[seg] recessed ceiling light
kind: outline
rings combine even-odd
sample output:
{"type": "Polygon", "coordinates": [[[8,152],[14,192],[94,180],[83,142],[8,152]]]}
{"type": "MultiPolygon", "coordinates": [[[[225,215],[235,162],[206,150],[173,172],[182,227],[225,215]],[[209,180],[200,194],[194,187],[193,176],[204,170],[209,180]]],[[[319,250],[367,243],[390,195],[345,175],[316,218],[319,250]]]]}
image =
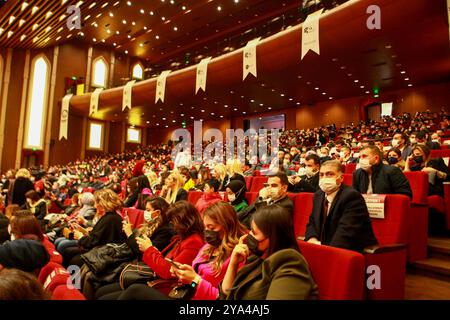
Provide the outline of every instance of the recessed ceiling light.
{"type": "Polygon", "coordinates": [[[217,8],[218,11],[221,11],[222,9],[221,5],[220,7],[219,5],[217,8]]]}
{"type": "Polygon", "coordinates": [[[315,90],[319,90],[319,87],[315,87],[315,90]]]}
{"type": "Polygon", "coordinates": [[[111,12],[109,12],[109,16],[112,17],[114,17],[114,14],[111,12]]]}
{"type": "Polygon", "coordinates": [[[413,85],[412,84],[408,84],[408,87],[412,87],[413,85]]]}
{"type": "Polygon", "coordinates": [[[182,6],[182,10],[186,10],[186,6],[182,6]]]}
{"type": "Polygon", "coordinates": [[[155,14],[153,13],[155,12],[151,11],[148,13],[153,16],[155,14]]]}
{"type": "Polygon", "coordinates": [[[123,25],[124,24],[127,24],[127,21],[126,20],[122,20],[123,25]]]}
{"type": "Polygon", "coordinates": [[[92,9],[96,4],[96,2],[92,3],[88,8],[88,9],[92,9]]]}
{"type": "Polygon", "coordinates": [[[127,5],[130,6],[132,5],[131,1],[127,1],[127,5]]]}
{"type": "Polygon", "coordinates": [[[401,74],[405,74],[407,72],[405,71],[401,71],[401,74]]]}
{"type": "Polygon", "coordinates": [[[329,100],[332,100],[333,98],[334,97],[329,97],[329,100]]]}
{"type": "Polygon", "coordinates": [[[125,54],[128,54],[128,50],[125,50],[125,54]]]}
{"type": "Polygon", "coordinates": [[[324,93],[323,91],[322,95],[326,95],[325,91],[324,93]]]}
{"type": "Polygon", "coordinates": [[[174,31],[178,31],[178,28],[176,27],[173,28],[174,31]]]}
{"type": "Polygon", "coordinates": [[[407,81],[411,80],[408,78],[403,79],[406,81],[407,81]]]}
{"type": "Polygon", "coordinates": [[[141,9],[140,12],[142,14],[146,13],[145,12],[144,9],[141,9]]]}
{"type": "Polygon", "coordinates": [[[118,35],[121,33],[117,30],[116,33],[118,35]]]}
{"type": "Polygon", "coordinates": [[[284,97],[286,95],[282,93],[282,94],[279,95],[282,97],[284,97]]]}
{"type": "Polygon", "coordinates": [[[93,42],[96,42],[98,40],[95,38],[93,38],[93,42]]]}
{"type": "Polygon", "coordinates": [[[355,83],[358,83],[360,81],[358,80],[354,80],[355,83]]]}
{"type": "Polygon", "coordinates": [[[132,21],[132,25],[135,26],[136,24],[136,22],[134,21],[132,21]]]}
{"type": "Polygon", "coordinates": [[[112,32],[108,29],[106,30],[109,35],[110,33],[112,32]]]}
{"type": "Polygon", "coordinates": [[[268,106],[268,110],[271,110],[273,108],[269,107],[268,106]]]}
{"type": "Polygon", "coordinates": [[[106,8],[104,7],[108,6],[108,2],[104,3],[101,7],[102,8],[106,8]]]}
{"type": "Polygon", "coordinates": [[[155,37],[156,39],[160,39],[159,35],[156,35],[155,37]]]}

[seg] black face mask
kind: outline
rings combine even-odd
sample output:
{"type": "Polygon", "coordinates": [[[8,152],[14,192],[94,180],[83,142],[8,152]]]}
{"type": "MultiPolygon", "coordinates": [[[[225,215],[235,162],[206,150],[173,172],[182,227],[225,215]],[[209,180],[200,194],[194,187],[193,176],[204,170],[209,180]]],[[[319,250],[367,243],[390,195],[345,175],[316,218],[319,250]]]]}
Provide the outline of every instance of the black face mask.
{"type": "Polygon", "coordinates": [[[205,230],[204,232],[204,236],[205,242],[216,248],[219,247],[222,242],[222,240],[218,231],[210,230],[205,230]]]}
{"type": "Polygon", "coordinates": [[[413,159],[415,163],[420,164],[424,162],[423,157],[422,155],[418,156],[414,156],[413,159]]]}
{"type": "Polygon", "coordinates": [[[247,245],[249,249],[251,252],[252,253],[257,256],[260,257],[264,254],[264,252],[259,250],[258,247],[259,242],[261,242],[262,241],[258,241],[255,237],[250,234],[248,234],[247,239],[247,245]]]}
{"type": "Polygon", "coordinates": [[[396,158],[394,157],[389,157],[388,159],[388,163],[392,165],[395,164],[396,164],[400,161],[396,158]]]}

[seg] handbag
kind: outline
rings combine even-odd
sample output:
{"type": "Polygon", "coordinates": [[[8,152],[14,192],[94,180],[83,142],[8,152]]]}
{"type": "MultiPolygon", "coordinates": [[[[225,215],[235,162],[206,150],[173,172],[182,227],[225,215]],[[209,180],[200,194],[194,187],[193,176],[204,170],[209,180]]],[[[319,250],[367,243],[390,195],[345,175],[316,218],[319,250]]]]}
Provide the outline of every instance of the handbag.
{"type": "Polygon", "coordinates": [[[188,284],[183,284],[185,285],[179,285],[173,288],[172,289],[168,294],[169,298],[177,300],[190,300],[193,296],[195,292],[195,290],[192,286],[188,284]]]}
{"type": "Polygon", "coordinates": [[[145,284],[153,280],[157,277],[156,273],[146,264],[143,262],[132,262],[134,263],[127,264],[120,274],[120,286],[122,290],[126,289],[131,285],[137,283],[145,284]]]}

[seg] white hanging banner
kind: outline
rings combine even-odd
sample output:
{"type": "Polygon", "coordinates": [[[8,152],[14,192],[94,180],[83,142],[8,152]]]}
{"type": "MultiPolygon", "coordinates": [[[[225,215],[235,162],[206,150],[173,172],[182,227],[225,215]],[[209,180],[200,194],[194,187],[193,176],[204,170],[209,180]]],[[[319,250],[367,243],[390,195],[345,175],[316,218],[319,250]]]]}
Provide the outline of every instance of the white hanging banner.
{"type": "Polygon", "coordinates": [[[163,71],[158,78],[157,81],[156,89],[155,104],[160,100],[164,103],[165,92],[166,80],[167,76],[169,75],[171,71],[169,70],[165,71],[163,71]]]}
{"type": "Polygon", "coordinates": [[[70,99],[72,98],[73,94],[68,94],[63,98],[62,103],[60,121],[59,140],[62,140],[63,138],[67,139],[68,133],[68,121],[69,113],[70,99]]]}
{"type": "Polygon", "coordinates": [[[248,75],[250,73],[257,77],[257,59],[256,48],[261,38],[260,36],[259,38],[249,41],[243,51],[243,80],[245,80],[248,75]]]}
{"type": "Polygon", "coordinates": [[[123,111],[128,108],[129,109],[131,109],[132,103],[132,88],[136,80],[131,80],[133,81],[129,81],[125,86],[123,90],[123,96],[122,107],[122,111],[123,111]]]}
{"type": "Polygon", "coordinates": [[[205,92],[206,91],[206,87],[207,75],[208,65],[211,59],[211,57],[209,57],[204,59],[197,65],[196,84],[196,89],[195,93],[197,94],[199,90],[200,89],[201,89],[205,92]]]}
{"type": "Polygon", "coordinates": [[[448,16],[449,30],[449,42],[450,40],[450,0],[447,0],[447,12],[448,16]]]}
{"type": "Polygon", "coordinates": [[[323,10],[321,9],[309,15],[303,23],[302,30],[302,54],[301,59],[303,59],[310,49],[320,55],[319,26],[320,16],[323,10]]]}
{"type": "Polygon", "coordinates": [[[99,96],[101,91],[104,89],[102,88],[98,88],[91,94],[90,101],[90,107],[89,116],[90,116],[98,111],[99,96]]]}

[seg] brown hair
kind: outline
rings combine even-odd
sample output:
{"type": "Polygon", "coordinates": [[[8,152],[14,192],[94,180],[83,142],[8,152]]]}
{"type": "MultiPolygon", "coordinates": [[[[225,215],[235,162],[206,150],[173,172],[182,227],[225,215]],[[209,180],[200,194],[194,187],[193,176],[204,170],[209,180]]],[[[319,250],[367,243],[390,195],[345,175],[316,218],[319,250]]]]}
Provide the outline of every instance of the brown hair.
{"type": "Polygon", "coordinates": [[[26,210],[22,210],[15,213],[11,222],[11,232],[17,240],[23,238],[37,240],[42,242],[44,240],[44,236],[38,220],[30,211],[26,210]]]}
{"type": "Polygon", "coordinates": [[[5,269],[0,270],[0,300],[50,300],[50,294],[45,291],[41,283],[39,283],[35,276],[29,273],[16,269],[5,269]]]}
{"type": "Polygon", "coordinates": [[[37,194],[37,192],[33,190],[29,190],[29,191],[25,193],[25,197],[32,200],[34,202],[35,202],[39,201],[41,197],[40,196],[38,192],[37,194]]]}
{"type": "Polygon", "coordinates": [[[20,206],[16,204],[11,204],[7,206],[5,210],[5,216],[9,219],[11,219],[13,217],[14,213],[20,210],[20,206]]]}
{"type": "Polygon", "coordinates": [[[171,205],[167,213],[168,216],[173,225],[175,232],[183,239],[184,239],[196,233],[199,234],[203,234],[203,224],[199,213],[197,209],[190,202],[182,200],[184,201],[179,201],[171,205]]]}
{"type": "MultiPolygon", "coordinates": [[[[224,201],[220,201],[215,203],[206,209],[203,214],[203,218],[208,217],[222,227],[223,233],[222,243],[220,245],[217,249],[218,253],[217,257],[211,262],[212,268],[215,274],[217,275],[226,259],[230,256],[240,237],[248,232],[248,231],[239,221],[234,207],[230,204],[224,201]]],[[[211,256],[216,249],[209,245],[202,253],[211,256]]]]}
{"type": "Polygon", "coordinates": [[[120,211],[122,207],[122,202],[118,196],[115,192],[109,189],[102,189],[100,190],[99,190],[94,193],[95,201],[95,202],[105,210],[105,214],[107,212],[113,212],[120,211]]]}
{"type": "Polygon", "coordinates": [[[155,219],[150,222],[145,222],[139,230],[139,235],[146,234],[150,238],[157,229],[162,225],[168,223],[169,219],[167,215],[167,210],[168,212],[169,205],[165,199],[161,197],[156,196],[145,199],[145,208],[148,203],[152,206],[155,211],[158,210],[160,211],[160,215],[155,219]]]}

